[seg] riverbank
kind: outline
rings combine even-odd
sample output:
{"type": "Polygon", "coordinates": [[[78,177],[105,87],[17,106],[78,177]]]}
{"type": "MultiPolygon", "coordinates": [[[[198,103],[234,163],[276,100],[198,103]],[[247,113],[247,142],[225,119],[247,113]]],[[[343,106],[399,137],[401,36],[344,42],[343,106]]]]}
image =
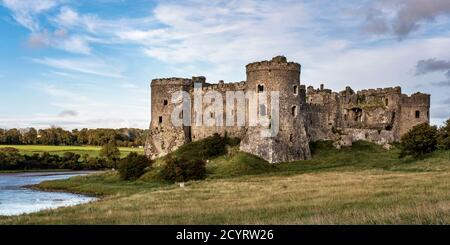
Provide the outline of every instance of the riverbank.
{"type": "Polygon", "coordinates": [[[19,173],[23,173],[42,172],[64,172],[73,171],[69,169],[28,169],[26,170],[0,170],[0,175],[3,174],[19,173]]]}
{"type": "Polygon", "coordinates": [[[421,160],[399,159],[397,150],[387,151],[377,146],[361,143],[350,149],[336,150],[324,147],[316,149],[312,160],[289,163],[266,167],[252,166],[254,159],[238,154],[240,161],[222,156],[208,162],[208,178],[204,181],[187,182],[183,189],[176,185],[163,182],[154,177],[157,167],[136,181],[130,182],[120,180],[117,173],[113,171],[89,176],[74,177],[67,180],[50,181],[39,184],[39,188],[67,191],[102,196],[100,200],[87,204],[14,217],[0,218],[0,224],[450,224],[450,151],[437,151],[421,160]]]}
{"type": "Polygon", "coordinates": [[[24,172],[18,173],[0,174],[0,215],[6,215],[6,216],[37,212],[41,210],[56,208],[86,203],[95,200],[96,198],[87,196],[85,195],[53,191],[51,192],[33,188],[28,188],[43,181],[50,181],[54,180],[67,179],[74,176],[86,175],[94,172],[91,171],[72,171],[44,172],[24,172]]]}

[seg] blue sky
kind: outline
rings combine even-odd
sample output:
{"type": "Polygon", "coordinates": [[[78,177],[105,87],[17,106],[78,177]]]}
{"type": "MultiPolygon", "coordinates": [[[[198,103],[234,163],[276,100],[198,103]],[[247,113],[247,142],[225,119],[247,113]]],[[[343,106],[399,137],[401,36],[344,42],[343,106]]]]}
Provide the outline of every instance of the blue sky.
{"type": "Polygon", "coordinates": [[[418,91],[432,94],[431,120],[435,125],[450,117],[450,1],[446,0],[310,1],[277,0],[185,1],[115,0],[79,1],[59,0],[0,0],[0,128],[31,127],[43,128],[56,125],[66,128],[129,127],[147,128],[150,121],[150,79],[162,77],[204,75],[211,84],[223,79],[228,82],[245,80],[245,64],[283,54],[290,60],[302,63],[302,84],[317,86],[322,83],[327,87],[340,92],[348,85],[355,89],[402,86],[403,92],[408,94],[418,91]]]}

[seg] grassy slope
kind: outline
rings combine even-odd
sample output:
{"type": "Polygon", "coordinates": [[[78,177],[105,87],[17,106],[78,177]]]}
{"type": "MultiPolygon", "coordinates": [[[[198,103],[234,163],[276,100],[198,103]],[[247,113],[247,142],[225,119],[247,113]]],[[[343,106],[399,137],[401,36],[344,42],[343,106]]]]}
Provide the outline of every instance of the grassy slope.
{"type": "Polygon", "coordinates": [[[114,172],[87,177],[78,177],[63,181],[45,182],[41,187],[102,195],[106,196],[100,201],[80,206],[63,208],[15,217],[1,218],[0,223],[11,224],[306,224],[348,224],[361,223],[378,224],[382,223],[435,224],[450,224],[450,152],[435,152],[424,160],[398,159],[396,151],[385,151],[379,147],[364,143],[358,143],[353,148],[339,151],[323,146],[316,149],[312,160],[276,165],[270,165],[253,156],[238,152],[212,160],[208,165],[209,178],[205,181],[187,183],[186,187],[182,188],[155,180],[153,170],[137,182],[120,182],[114,172]]]}
{"type": "MultiPolygon", "coordinates": [[[[66,152],[73,152],[81,155],[88,154],[93,157],[97,156],[101,148],[100,146],[59,146],[37,145],[0,145],[0,148],[11,147],[15,148],[19,150],[21,154],[31,155],[35,153],[39,153],[48,152],[51,154],[63,155],[66,152]]],[[[143,153],[143,149],[135,148],[119,147],[122,157],[126,156],[131,152],[139,152],[143,153]]]]}

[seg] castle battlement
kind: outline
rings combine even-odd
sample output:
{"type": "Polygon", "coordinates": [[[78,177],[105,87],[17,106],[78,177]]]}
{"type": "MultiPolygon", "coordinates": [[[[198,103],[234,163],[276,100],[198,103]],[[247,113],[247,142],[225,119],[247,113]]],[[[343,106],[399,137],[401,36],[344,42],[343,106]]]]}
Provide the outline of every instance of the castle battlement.
{"type": "Polygon", "coordinates": [[[409,96],[405,94],[402,94],[402,102],[406,104],[408,104],[425,105],[425,106],[430,104],[430,95],[428,94],[418,92],[413,94],[412,94],[409,96]]]}
{"type": "MultiPolygon", "coordinates": [[[[227,83],[221,80],[217,83],[211,84],[206,82],[206,78],[202,76],[195,76],[190,79],[178,77],[154,79],[151,83],[152,87],[151,110],[152,118],[145,150],[146,154],[153,158],[162,156],[191,141],[200,140],[216,133],[241,138],[240,150],[256,155],[272,163],[302,160],[310,158],[309,142],[329,139],[338,147],[351,145],[353,141],[366,140],[382,145],[397,141],[415,125],[429,122],[430,94],[416,93],[409,96],[402,93],[401,87],[395,87],[364,89],[356,92],[349,86],[339,92],[334,92],[321,84],[319,88],[300,84],[300,76],[301,64],[293,62],[288,62],[285,56],[278,56],[268,60],[251,63],[246,66],[246,81],[227,83]],[[246,121],[244,125],[237,126],[173,125],[171,121],[173,111],[179,105],[171,103],[170,98],[175,91],[187,91],[194,100],[194,83],[201,83],[202,92],[214,91],[221,94],[225,104],[227,91],[260,92],[278,91],[280,99],[279,109],[279,132],[272,137],[261,137],[260,131],[262,126],[249,125],[250,109],[248,104],[234,107],[231,120],[235,121],[238,109],[244,111],[246,121]]],[[[223,122],[227,121],[227,113],[217,113],[206,112],[200,114],[204,119],[215,118],[210,115],[222,115],[223,122]]],[[[191,103],[191,122],[196,121],[195,116],[198,112],[191,103]]],[[[271,113],[271,104],[266,107],[258,107],[258,111],[262,110],[267,114],[271,113]]],[[[204,106],[210,102],[202,101],[204,106]]]]}
{"type": "Polygon", "coordinates": [[[355,92],[359,95],[364,96],[369,96],[385,94],[401,94],[401,87],[389,87],[385,88],[369,89],[365,89],[355,92]]]}
{"type": "Polygon", "coordinates": [[[219,83],[215,84],[205,84],[205,86],[203,86],[203,90],[217,90],[217,89],[233,91],[236,90],[241,90],[245,88],[246,87],[246,83],[245,81],[229,83],[225,83],[225,82],[221,80],[219,83]]]}
{"type": "Polygon", "coordinates": [[[192,80],[187,78],[172,77],[170,78],[162,78],[154,79],[151,81],[151,85],[190,85],[192,82],[192,80]]]}

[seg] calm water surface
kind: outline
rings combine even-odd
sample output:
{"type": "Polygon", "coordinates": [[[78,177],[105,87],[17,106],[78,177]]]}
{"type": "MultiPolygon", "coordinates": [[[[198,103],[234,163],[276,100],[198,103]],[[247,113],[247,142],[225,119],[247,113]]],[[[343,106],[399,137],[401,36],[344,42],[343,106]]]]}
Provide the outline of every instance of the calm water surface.
{"type": "Polygon", "coordinates": [[[45,209],[76,205],[89,202],[95,200],[96,198],[75,194],[59,192],[50,192],[34,190],[30,189],[24,186],[37,184],[44,181],[51,180],[67,179],[74,176],[85,175],[93,172],[79,171],[72,172],[32,172],[22,173],[0,174],[0,215],[16,215],[35,212],[45,209]]]}

